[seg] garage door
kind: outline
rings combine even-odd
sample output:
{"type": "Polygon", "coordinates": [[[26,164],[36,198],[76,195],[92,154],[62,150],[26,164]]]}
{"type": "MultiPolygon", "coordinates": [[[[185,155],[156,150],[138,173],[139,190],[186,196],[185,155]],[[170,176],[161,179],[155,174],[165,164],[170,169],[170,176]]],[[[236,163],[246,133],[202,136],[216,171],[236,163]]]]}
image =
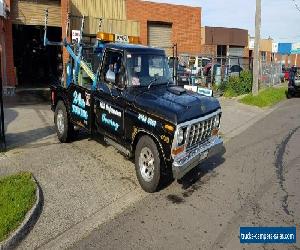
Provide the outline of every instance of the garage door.
{"type": "Polygon", "coordinates": [[[159,24],[149,23],[148,26],[148,45],[165,49],[166,52],[168,56],[171,56],[173,52],[172,51],[172,25],[170,24],[159,24]]]}
{"type": "Polygon", "coordinates": [[[231,65],[235,65],[241,63],[239,64],[243,64],[243,60],[242,58],[244,54],[244,47],[236,47],[230,46],[229,49],[228,54],[230,58],[230,63],[231,65]]]}
{"type": "Polygon", "coordinates": [[[48,9],[49,13],[48,20],[48,25],[55,27],[61,27],[61,12],[60,1],[48,1],[44,0],[34,1],[27,1],[13,0],[12,5],[12,12],[10,18],[14,24],[33,25],[39,25],[43,26],[45,17],[45,9],[48,9]]]}

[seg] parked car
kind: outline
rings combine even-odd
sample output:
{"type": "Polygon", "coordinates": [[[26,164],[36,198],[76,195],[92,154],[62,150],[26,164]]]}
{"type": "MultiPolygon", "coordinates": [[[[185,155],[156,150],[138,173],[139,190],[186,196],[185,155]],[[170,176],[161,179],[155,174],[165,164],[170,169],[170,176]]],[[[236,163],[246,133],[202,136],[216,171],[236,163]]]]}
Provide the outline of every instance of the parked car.
{"type": "Polygon", "coordinates": [[[290,69],[289,76],[289,81],[287,94],[287,98],[291,98],[297,95],[298,94],[300,94],[300,72],[299,68],[295,67],[293,67],[290,69]]]}
{"type": "Polygon", "coordinates": [[[289,69],[286,69],[284,72],[284,79],[285,81],[289,81],[289,69]]]}

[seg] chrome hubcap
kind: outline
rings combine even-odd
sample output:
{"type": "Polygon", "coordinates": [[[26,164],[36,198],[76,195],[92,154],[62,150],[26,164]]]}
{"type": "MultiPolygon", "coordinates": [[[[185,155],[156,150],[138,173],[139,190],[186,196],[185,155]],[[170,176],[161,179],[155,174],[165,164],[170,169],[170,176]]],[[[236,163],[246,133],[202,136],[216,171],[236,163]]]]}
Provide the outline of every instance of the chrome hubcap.
{"type": "Polygon", "coordinates": [[[63,134],[64,130],[64,120],[63,111],[61,110],[59,110],[57,116],[57,127],[60,134],[63,134]]]}
{"type": "Polygon", "coordinates": [[[144,147],[141,151],[139,158],[139,162],[140,172],[142,177],[145,181],[149,182],[153,179],[154,173],[154,157],[152,152],[148,147],[144,147]]]}

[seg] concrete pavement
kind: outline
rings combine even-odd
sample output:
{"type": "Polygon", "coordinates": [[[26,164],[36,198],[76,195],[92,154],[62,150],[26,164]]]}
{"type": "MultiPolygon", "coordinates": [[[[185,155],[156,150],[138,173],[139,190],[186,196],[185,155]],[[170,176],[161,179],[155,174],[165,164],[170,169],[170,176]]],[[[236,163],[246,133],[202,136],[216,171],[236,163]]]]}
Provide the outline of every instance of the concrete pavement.
{"type": "MultiPolygon", "coordinates": [[[[123,211],[148,196],[140,188],[135,176],[134,164],[126,159],[113,148],[86,138],[84,134],[75,142],[68,144],[60,144],[56,137],[53,126],[53,115],[48,104],[38,104],[32,105],[11,105],[5,109],[6,119],[8,152],[0,156],[0,175],[4,175],[18,171],[27,170],[32,171],[40,183],[44,193],[44,204],[43,211],[39,220],[26,239],[20,244],[20,249],[31,249],[35,248],[52,249],[65,248],[87,236],[104,223],[115,217],[123,211]]],[[[240,104],[235,100],[229,100],[221,99],[223,110],[222,132],[226,138],[230,138],[248,127],[270,111],[262,110],[240,104]]],[[[179,185],[174,182],[171,187],[179,185]]]]}
{"type": "Polygon", "coordinates": [[[232,138],[241,133],[261,119],[268,114],[273,111],[276,107],[270,108],[266,108],[262,109],[254,106],[249,106],[238,102],[238,98],[234,98],[230,99],[221,97],[219,100],[221,104],[223,114],[222,118],[221,131],[223,137],[226,141],[232,138]]]}
{"type": "Polygon", "coordinates": [[[226,147],[227,151],[222,158],[215,157],[202,164],[187,175],[180,184],[173,184],[160,192],[145,198],[108,223],[100,227],[85,238],[73,245],[72,249],[230,249],[259,249],[263,250],[284,249],[295,250],[300,248],[300,237],[299,233],[300,225],[300,153],[299,149],[300,139],[300,99],[293,99],[283,103],[274,111],[239,135],[227,142],[226,147]],[[240,226],[297,226],[297,243],[285,245],[281,244],[274,245],[270,244],[261,245],[257,244],[249,244],[241,245],[239,239],[240,226]]]}

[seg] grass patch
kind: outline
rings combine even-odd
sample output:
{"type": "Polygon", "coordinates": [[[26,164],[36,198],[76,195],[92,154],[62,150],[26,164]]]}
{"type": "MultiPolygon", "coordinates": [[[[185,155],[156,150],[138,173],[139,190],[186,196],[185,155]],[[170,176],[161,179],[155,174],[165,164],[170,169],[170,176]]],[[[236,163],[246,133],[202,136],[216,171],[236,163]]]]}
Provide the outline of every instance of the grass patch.
{"type": "Polygon", "coordinates": [[[223,96],[226,97],[230,97],[228,98],[233,97],[237,97],[238,95],[235,91],[229,88],[230,89],[225,90],[223,96]]]}
{"type": "Polygon", "coordinates": [[[35,191],[36,193],[36,187],[35,183],[32,179],[31,173],[24,172],[10,176],[0,178],[0,242],[4,240],[9,234],[19,226],[25,217],[26,213],[31,209],[36,200],[35,191]]]}
{"type": "Polygon", "coordinates": [[[261,107],[265,107],[272,106],[286,98],[286,92],[287,88],[285,87],[275,88],[271,87],[264,90],[260,91],[258,95],[257,96],[253,96],[252,94],[247,95],[241,99],[240,98],[240,102],[245,104],[250,105],[261,107]]]}

